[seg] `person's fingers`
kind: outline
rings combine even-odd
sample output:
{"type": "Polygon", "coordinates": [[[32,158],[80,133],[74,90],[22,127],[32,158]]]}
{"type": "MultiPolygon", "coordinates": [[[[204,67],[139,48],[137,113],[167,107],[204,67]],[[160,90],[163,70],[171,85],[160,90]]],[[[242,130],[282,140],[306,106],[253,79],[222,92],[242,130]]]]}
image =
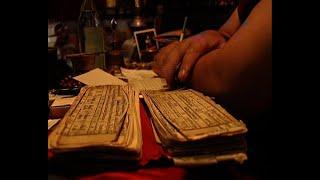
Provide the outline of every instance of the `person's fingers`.
{"type": "Polygon", "coordinates": [[[156,61],[155,61],[152,66],[152,70],[157,74],[159,74],[160,70],[160,66],[156,64],[156,61]]]}
{"type": "Polygon", "coordinates": [[[164,63],[164,61],[169,53],[174,49],[174,47],[178,46],[179,43],[178,42],[174,42],[172,43],[167,46],[163,48],[155,55],[154,59],[154,63],[153,68],[155,72],[159,74],[160,69],[161,71],[162,66],[164,63]]]}
{"type": "Polygon", "coordinates": [[[206,32],[186,39],[181,42],[174,42],[163,48],[159,52],[154,58],[155,64],[153,68],[155,72],[166,79],[169,85],[174,82],[175,75],[176,77],[177,66],[181,61],[180,71],[178,74],[178,78],[182,81],[186,81],[188,75],[199,58],[202,55],[208,52],[208,51],[223,47],[224,43],[224,38],[219,36],[215,33],[210,31],[211,32],[206,32]],[[207,39],[208,35],[210,35],[210,39],[207,39]]]}
{"type": "Polygon", "coordinates": [[[201,53],[198,52],[194,50],[194,48],[190,47],[192,48],[189,48],[183,58],[181,66],[179,72],[178,77],[181,82],[187,81],[186,80],[192,68],[197,61],[201,54],[201,53]]]}
{"type": "Polygon", "coordinates": [[[180,43],[179,46],[177,46],[169,53],[164,61],[164,64],[163,64],[161,69],[160,76],[164,77],[169,85],[172,85],[174,81],[174,76],[176,72],[178,64],[179,64],[183,57],[187,48],[188,48],[189,44],[187,43],[180,43]]]}
{"type": "Polygon", "coordinates": [[[216,49],[221,47],[220,42],[221,41],[217,41],[213,42],[209,47],[208,44],[204,41],[199,41],[199,43],[198,44],[194,44],[188,48],[183,58],[179,72],[178,77],[181,82],[183,82],[187,80],[189,74],[193,67],[200,57],[201,56],[208,52],[208,51],[216,49]]]}
{"type": "Polygon", "coordinates": [[[189,46],[190,43],[188,41],[184,41],[182,42],[176,42],[172,43],[165,47],[160,50],[158,54],[154,57],[154,61],[153,70],[160,76],[166,79],[167,83],[170,85],[172,85],[174,81],[174,76],[176,72],[177,68],[177,66],[180,62],[189,46]]]}
{"type": "Polygon", "coordinates": [[[159,54],[163,54],[168,53],[168,51],[172,50],[173,48],[179,45],[179,42],[177,41],[175,41],[166,46],[160,49],[159,54]]]}

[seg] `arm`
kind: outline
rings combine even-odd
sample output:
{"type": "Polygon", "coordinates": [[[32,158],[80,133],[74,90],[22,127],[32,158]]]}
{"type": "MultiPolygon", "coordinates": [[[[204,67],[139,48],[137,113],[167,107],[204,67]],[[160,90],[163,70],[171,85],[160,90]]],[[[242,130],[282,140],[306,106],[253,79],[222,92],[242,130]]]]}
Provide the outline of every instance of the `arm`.
{"type": "MultiPolygon", "coordinates": [[[[159,53],[154,57],[155,63],[152,69],[162,77],[166,79],[169,85],[173,85],[176,68],[180,62],[182,62],[178,77],[180,81],[185,82],[189,76],[190,72],[194,65],[201,56],[210,51],[220,48],[225,44],[226,40],[230,38],[233,34],[239,28],[240,24],[238,14],[236,9],[230,17],[228,21],[221,27],[219,31],[211,30],[204,31],[196,35],[190,37],[184,40],[180,44],[179,42],[175,42],[161,49],[159,53]]],[[[175,31],[176,34],[180,31],[175,31]]]]}
{"type": "Polygon", "coordinates": [[[189,82],[192,87],[215,97],[226,104],[231,104],[236,108],[243,108],[242,110],[252,113],[260,111],[271,103],[272,61],[272,15],[271,13],[272,5],[272,0],[263,0],[258,3],[242,26],[239,29],[230,39],[223,48],[213,51],[201,57],[195,65],[189,82]]]}
{"type": "Polygon", "coordinates": [[[237,8],[236,8],[231,15],[227,21],[222,25],[218,31],[220,33],[225,37],[227,37],[229,39],[236,31],[240,26],[240,22],[238,14],[238,12],[237,8]]]}

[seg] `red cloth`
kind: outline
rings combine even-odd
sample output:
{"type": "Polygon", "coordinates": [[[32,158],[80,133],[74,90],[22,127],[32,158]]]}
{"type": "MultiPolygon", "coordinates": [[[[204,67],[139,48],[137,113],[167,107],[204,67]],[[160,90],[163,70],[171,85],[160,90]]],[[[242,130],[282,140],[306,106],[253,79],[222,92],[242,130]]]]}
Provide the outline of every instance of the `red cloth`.
{"type": "MultiPolygon", "coordinates": [[[[142,156],[139,164],[142,168],[135,171],[124,171],[108,172],[104,172],[88,176],[79,177],[79,179],[98,179],[96,180],[103,179],[140,179],[138,180],[145,179],[175,179],[173,180],[183,179],[187,172],[182,168],[174,167],[148,168],[144,168],[148,163],[153,160],[158,160],[162,157],[166,157],[166,154],[160,145],[156,143],[155,137],[154,136],[152,127],[150,123],[148,114],[143,103],[140,102],[140,109],[141,123],[143,143],[142,148],[142,156]]],[[[48,159],[52,158],[55,155],[48,149],[48,159]]]]}
{"type": "Polygon", "coordinates": [[[160,145],[156,143],[155,137],[154,136],[152,127],[150,123],[149,117],[146,111],[144,104],[140,102],[140,112],[141,120],[142,136],[143,140],[142,151],[142,157],[140,161],[140,165],[145,165],[151,160],[156,160],[163,156],[165,156],[165,153],[160,145]]]}
{"type": "Polygon", "coordinates": [[[167,167],[163,168],[147,168],[143,169],[143,168],[136,171],[130,172],[121,171],[119,172],[107,172],[91,176],[85,177],[80,178],[80,179],[87,180],[94,180],[115,179],[120,179],[141,180],[152,179],[171,180],[169,179],[175,180],[184,179],[186,173],[184,169],[176,167],[167,167]]]}

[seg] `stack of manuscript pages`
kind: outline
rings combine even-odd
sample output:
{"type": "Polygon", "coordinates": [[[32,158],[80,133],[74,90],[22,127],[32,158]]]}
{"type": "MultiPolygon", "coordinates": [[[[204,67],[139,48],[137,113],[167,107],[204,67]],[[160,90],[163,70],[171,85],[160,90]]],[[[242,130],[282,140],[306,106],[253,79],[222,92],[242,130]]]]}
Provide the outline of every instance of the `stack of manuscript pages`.
{"type": "Polygon", "coordinates": [[[109,85],[103,86],[89,86],[82,89],[67,113],[58,125],[49,136],[48,143],[49,148],[55,152],[57,158],[64,161],[64,165],[69,163],[73,165],[89,165],[93,167],[100,164],[107,168],[106,164],[112,167],[121,166],[132,163],[137,163],[141,155],[142,140],[139,105],[139,98],[137,93],[133,90],[131,86],[109,85]]]}
{"type": "Polygon", "coordinates": [[[152,116],[152,124],[155,132],[156,138],[168,152],[176,165],[187,166],[193,166],[217,163],[217,162],[222,161],[234,160],[240,163],[247,159],[246,152],[246,144],[244,135],[247,131],[245,124],[237,120],[232,116],[223,108],[217,104],[210,98],[196,91],[188,89],[189,90],[178,90],[162,92],[158,91],[145,91],[141,92],[152,116]]]}

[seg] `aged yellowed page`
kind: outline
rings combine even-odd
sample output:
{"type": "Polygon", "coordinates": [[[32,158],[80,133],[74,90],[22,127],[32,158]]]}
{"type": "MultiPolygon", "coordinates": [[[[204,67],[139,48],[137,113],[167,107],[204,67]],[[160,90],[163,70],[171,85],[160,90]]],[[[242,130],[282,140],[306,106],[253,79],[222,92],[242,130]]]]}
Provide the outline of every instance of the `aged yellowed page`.
{"type": "Polygon", "coordinates": [[[62,119],[48,119],[48,130],[49,130],[61,120],[62,119]]]}
{"type": "Polygon", "coordinates": [[[159,110],[164,118],[182,134],[189,140],[193,140],[200,139],[206,137],[225,134],[246,132],[246,128],[244,124],[234,118],[229,114],[220,106],[219,106],[212,101],[210,102],[208,98],[204,96],[199,93],[192,90],[176,90],[178,91],[160,92],[151,92],[147,93],[155,107],[155,108],[159,110]]]}
{"type": "Polygon", "coordinates": [[[165,79],[161,78],[147,78],[143,79],[129,79],[128,82],[131,85],[135,88],[140,91],[145,90],[164,90],[168,89],[168,87],[165,79]]]}
{"type": "Polygon", "coordinates": [[[141,80],[147,78],[154,78],[159,76],[153,71],[151,70],[142,70],[130,69],[122,68],[121,66],[121,72],[126,78],[131,79],[139,79],[141,80]]]}
{"type": "Polygon", "coordinates": [[[140,123],[139,108],[139,101],[138,94],[134,91],[132,87],[124,86],[107,85],[105,86],[88,86],[83,88],[73,104],[57,128],[49,137],[49,148],[62,152],[64,151],[79,150],[82,148],[102,148],[112,150],[120,153],[126,151],[130,151],[136,154],[140,154],[142,139],[140,123]]]}

